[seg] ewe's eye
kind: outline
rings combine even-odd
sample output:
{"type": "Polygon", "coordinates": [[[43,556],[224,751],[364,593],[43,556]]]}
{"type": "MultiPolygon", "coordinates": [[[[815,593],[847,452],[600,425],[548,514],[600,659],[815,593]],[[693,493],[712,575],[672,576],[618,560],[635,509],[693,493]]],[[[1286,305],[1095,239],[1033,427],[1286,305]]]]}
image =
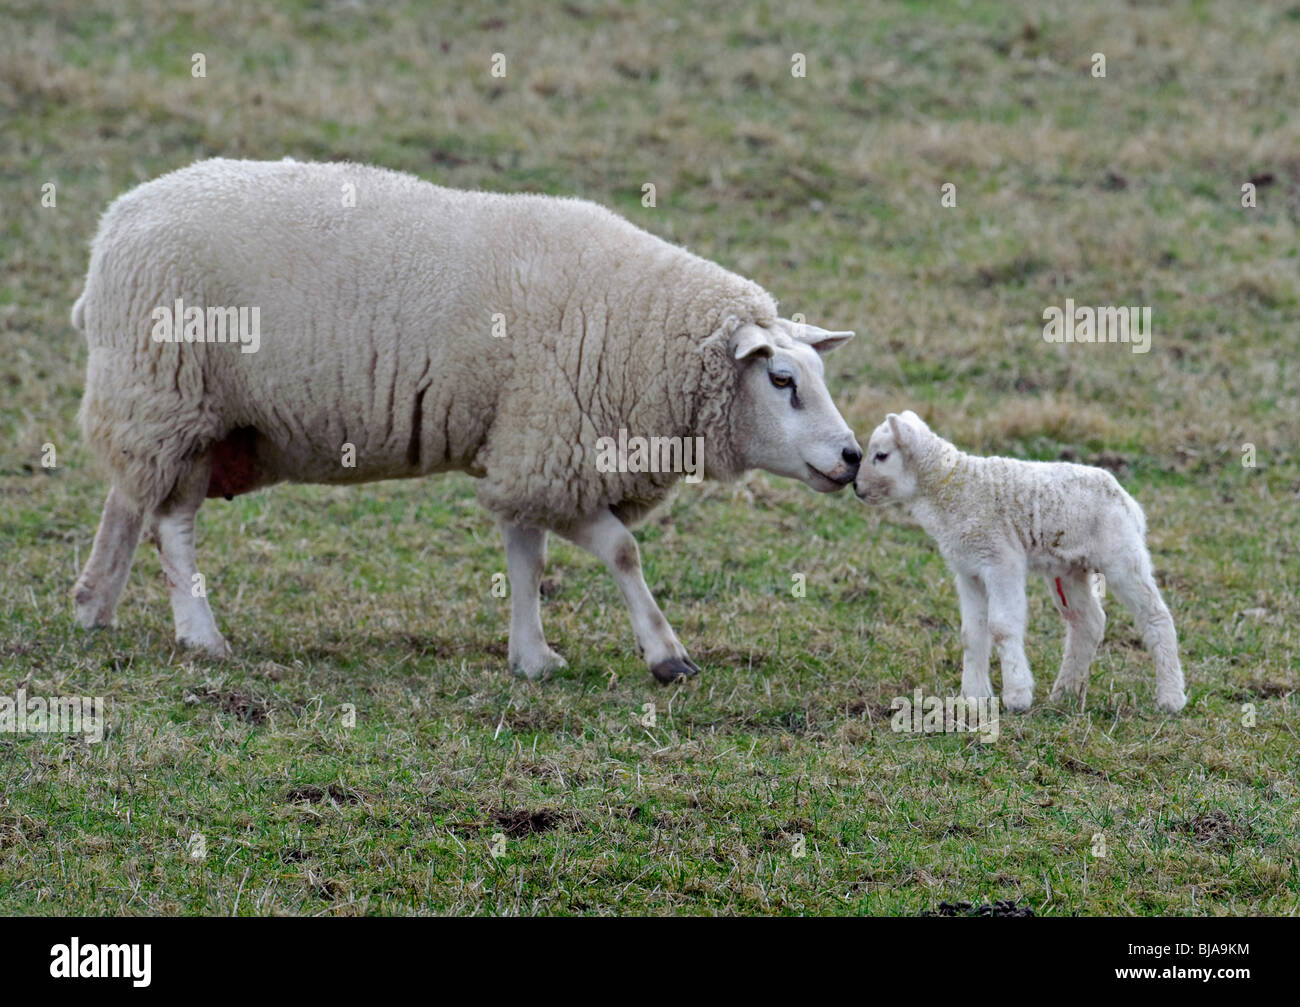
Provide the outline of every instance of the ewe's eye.
{"type": "Polygon", "coordinates": [[[794,384],[793,378],[788,375],[780,374],[769,372],[769,377],[773,386],[782,389],[790,387],[794,384]]]}
{"type": "Polygon", "coordinates": [[[877,452],[874,457],[874,461],[877,463],[883,463],[888,457],[888,452],[877,452]]]}

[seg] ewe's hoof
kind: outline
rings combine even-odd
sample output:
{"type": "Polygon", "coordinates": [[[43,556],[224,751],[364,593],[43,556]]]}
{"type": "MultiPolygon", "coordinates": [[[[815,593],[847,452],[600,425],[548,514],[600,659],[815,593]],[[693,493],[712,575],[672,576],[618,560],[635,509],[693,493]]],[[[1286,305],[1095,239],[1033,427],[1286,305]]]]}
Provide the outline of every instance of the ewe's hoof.
{"type": "Polygon", "coordinates": [[[700,668],[688,658],[671,658],[660,662],[651,668],[651,672],[657,680],[663,683],[670,683],[682,678],[689,678],[700,673],[700,668]]]}
{"type": "Polygon", "coordinates": [[[199,639],[178,637],[177,642],[181,647],[197,651],[215,660],[222,660],[233,657],[233,650],[223,636],[218,636],[214,639],[199,639]]]}
{"type": "Polygon", "coordinates": [[[1009,712],[1023,712],[1029,709],[1032,704],[1032,689],[1023,691],[1004,692],[1001,698],[1002,704],[1009,712]]]}
{"type": "Polygon", "coordinates": [[[73,595],[75,607],[75,622],[80,628],[88,630],[115,627],[116,621],[112,612],[106,612],[100,600],[89,589],[77,588],[73,595]]]}
{"type": "Polygon", "coordinates": [[[539,654],[511,658],[510,665],[512,673],[530,680],[537,680],[554,671],[562,670],[567,667],[567,662],[562,656],[549,649],[539,654]]]}
{"type": "Polygon", "coordinates": [[[1159,709],[1165,712],[1173,714],[1181,711],[1186,703],[1186,696],[1181,693],[1175,693],[1173,694],[1162,694],[1158,695],[1156,704],[1159,709]]]}

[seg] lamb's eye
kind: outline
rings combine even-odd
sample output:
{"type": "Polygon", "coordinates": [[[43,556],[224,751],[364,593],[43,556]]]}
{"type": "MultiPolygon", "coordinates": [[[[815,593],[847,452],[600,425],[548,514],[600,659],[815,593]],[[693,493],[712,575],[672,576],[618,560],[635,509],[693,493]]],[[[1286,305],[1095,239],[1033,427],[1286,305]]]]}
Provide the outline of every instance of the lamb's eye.
{"type": "Polygon", "coordinates": [[[877,452],[874,457],[874,461],[877,463],[881,463],[885,461],[888,457],[888,452],[877,452]]]}
{"type": "Polygon", "coordinates": [[[769,377],[773,386],[783,389],[792,386],[794,382],[792,376],[780,374],[770,372],[769,377]]]}

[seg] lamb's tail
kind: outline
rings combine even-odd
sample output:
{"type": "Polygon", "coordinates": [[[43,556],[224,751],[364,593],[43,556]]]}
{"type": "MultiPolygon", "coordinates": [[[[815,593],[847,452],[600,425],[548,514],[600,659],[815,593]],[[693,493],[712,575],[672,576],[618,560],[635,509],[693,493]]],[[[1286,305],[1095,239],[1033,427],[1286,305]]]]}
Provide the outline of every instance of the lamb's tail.
{"type": "Polygon", "coordinates": [[[1141,538],[1145,542],[1147,531],[1147,524],[1144,510],[1134,497],[1126,491],[1112,473],[1105,473],[1110,478],[1106,480],[1111,486],[1125,510],[1133,521],[1141,538]]]}
{"type": "Polygon", "coordinates": [[[71,324],[78,330],[84,332],[84,305],[86,297],[85,291],[83,291],[74,304],[71,314],[71,324]]]}

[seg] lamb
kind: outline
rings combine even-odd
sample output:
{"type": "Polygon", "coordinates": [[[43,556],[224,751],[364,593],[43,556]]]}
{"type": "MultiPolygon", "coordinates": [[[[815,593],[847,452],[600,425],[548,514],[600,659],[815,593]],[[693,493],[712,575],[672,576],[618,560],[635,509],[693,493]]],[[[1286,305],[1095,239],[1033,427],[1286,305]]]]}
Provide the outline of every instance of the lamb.
{"type": "Polygon", "coordinates": [[[1146,522],[1142,509],[1108,471],[1086,466],[968,455],[933,432],[913,411],[890,415],[872,434],[854,486],[858,497],[869,504],[903,502],[937,544],[955,577],[961,606],[963,651],[962,694],[971,697],[993,696],[989,675],[990,639],[1001,656],[1004,705],[1020,711],[1032,705],[1033,679],[1024,651],[1027,571],[1040,572],[1048,581],[1054,605],[1067,627],[1062,665],[1050,696],[1055,702],[1070,694],[1082,702],[1088,683],[1087,671],[1104,633],[1105,616],[1098,597],[1099,573],[1132,614],[1155,664],[1157,707],[1175,714],[1186,702],[1173,620],[1156,584],[1145,541],[1146,522]]]}
{"type": "Polygon", "coordinates": [[[359,165],[213,160],[196,163],[133,189],[108,207],[94,240],[85,287],[71,314],[90,346],[81,418],[84,437],[106,463],[113,482],[88,562],[73,592],[79,624],[110,625],[143,528],[159,548],[179,641],[220,657],[231,652],[197,583],[193,517],[206,497],[230,497],[278,482],[356,483],[460,470],[477,479],[477,497],[501,524],[511,595],[509,664],[530,679],[565,665],[543,637],[538,596],[549,530],[601,557],[621,590],[642,655],[657,679],[668,681],[698,672],[645,585],[632,527],[665,499],[681,476],[680,465],[611,464],[610,444],[630,436],[661,444],[702,443],[706,476],[726,480],[757,467],[831,493],[854,481],[862,453],[827,392],[821,356],[854,335],[783,320],[767,291],[584,200],[449,190],[401,173],[359,165]],[[225,331],[242,321],[258,332],[225,331]]]}

